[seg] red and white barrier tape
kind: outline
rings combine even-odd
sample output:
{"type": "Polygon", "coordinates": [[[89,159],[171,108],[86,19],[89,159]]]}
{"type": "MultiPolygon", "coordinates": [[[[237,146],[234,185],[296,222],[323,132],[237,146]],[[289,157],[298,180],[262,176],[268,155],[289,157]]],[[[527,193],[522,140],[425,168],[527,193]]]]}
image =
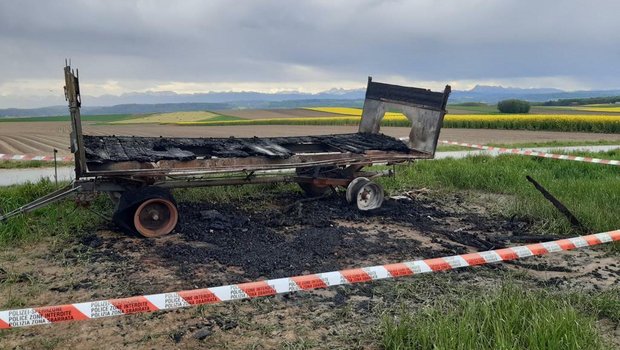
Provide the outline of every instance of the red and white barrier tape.
{"type": "Polygon", "coordinates": [[[530,150],[497,147],[475,144],[463,143],[451,141],[440,141],[441,143],[479,149],[483,150],[496,151],[502,153],[506,153],[538,157],[585,162],[592,163],[620,166],[620,160],[614,160],[604,159],[567,155],[555,154],[530,150]]]}
{"type": "MultiPolygon", "coordinates": [[[[30,155],[26,155],[4,154],[0,154],[0,160],[23,161],[54,161],[54,156],[30,155]]],[[[57,156],[57,161],[66,162],[73,161],[73,156],[57,156]]]]}
{"type": "Polygon", "coordinates": [[[620,230],[541,243],[460,255],[338,271],[223,286],[193,290],[138,296],[126,298],[53,306],[0,311],[0,327],[5,329],[19,327],[39,325],[68,321],[82,320],[174,309],[178,308],[274,295],[334,286],[433,272],[506,261],[596,245],[620,240],[620,230]]]}

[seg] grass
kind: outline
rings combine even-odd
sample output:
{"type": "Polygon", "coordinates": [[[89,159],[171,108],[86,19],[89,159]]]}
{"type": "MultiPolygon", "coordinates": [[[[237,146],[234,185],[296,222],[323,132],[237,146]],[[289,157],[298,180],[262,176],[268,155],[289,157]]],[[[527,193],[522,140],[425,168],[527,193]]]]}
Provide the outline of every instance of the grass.
{"type": "MultiPolygon", "coordinates": [[[[19,215],[4,222],[0,222],[0,247],[16,243],[25,243],[39,240],[43,238],[52,236],[67,237],[98,225],[102,220],[99,216],[90,211],[76,207],[73,201],[65,200],[53,205],[42,208],[25,215],[19,215]]],[[[54,183],[48,180],[43,180],[39,182],[5,187],[0,187],[0,210],[4,213],[19,207],[31,201],[56,190],[54,183]]],[[[93,204],[93,210],[100,211],[108,211],[111,207],[107,198],[100,196],[93,204]]],[[[63,187],[67,183],[59,185],[63,187]]]]}
{"type": "Polygon", "coordinates": [[[577,292],[573,292],[568,295],[568,299],[575,305],[580,305],[580,308],[586,312],[599,318],[604,318],[613,322],[617,328],[620,324],[620,287],[617,286],[605,291],[584,293],[577,292]]]}
{"type": "MultiPolygon", "coordinates": [[[[457,190],[470,190],[509,196],[512,200],[497,210],[507,217],[516,216],[532,221],[541,232],[573,233],[566,219],[525,179],[525,175],[530,175],[559,199],[589,228],[596,233],[620,228],[620,216],[616,215],[620,198],[619,173],[617,167],[594,164],[509,155],[503,155],[495,158],[487,156],[474,156],[462,159],[446,159],[418,162],[411,166],[403,165],[396,168],[397,177],[380,179],[388,190],[425,187],[448,191],[457,190]]],[[[609,159],[620,159],[620,149],[608,152],[576,154],[609,159]]]]}
{"type": "Polygon", "coordinates": [[[498,113],[497,105],[489,105],[481,103],[464,103],[462,104],[448,104],[447,109],[449,114],[469,114],[473,113],[478,114],[489,114],[498,113]]]}
{"type": "Polygon", "coordinates": [[[247,120],[245,118],[234,116],[228,115],[224,115],[221,114],[217,115],[208,119],[208,121],[214,122],[225,121],[243,120],[247,120]]]}
{"type": "MultiPolygon", "coordinates": [[[[40,168],[44,167],[49,168],[54,168],[54,161],[6,161],[0,160],[0,169],[5,169],[28,168],[40,168]]],[[[71,162],[58,162],[58,167],[62,167],[71,166],[75,163],[71,162]]]]}
{"type": "Polygon", "coordinates": [[[527,291],[510,284],[490,295],[473,294],[454,301],[439,301],[415,313],[403,311],[398,319],[385,318],[382,327],[383,346],[387,349],[504,349],[605,349],[606,347],[597,329],[594,317],[581,312],[569,301],[559,296],[540,291],[527,291]]]}

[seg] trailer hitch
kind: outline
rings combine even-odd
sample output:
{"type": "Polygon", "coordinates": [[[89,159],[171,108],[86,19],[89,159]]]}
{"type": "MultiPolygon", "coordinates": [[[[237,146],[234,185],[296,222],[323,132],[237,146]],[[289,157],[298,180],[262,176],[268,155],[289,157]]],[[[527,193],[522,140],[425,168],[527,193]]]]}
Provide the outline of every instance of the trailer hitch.
{"type": "Polygon", "coordinates": [[[4,221],[8,219],[17,215],[27,213],[50,204],[61,200],[73,194],[81,189],[81,186],[74,186],[72,183],[66,186],[47,195],[37,199],[29,203],[0,216],[0,222],[4,221]]]}

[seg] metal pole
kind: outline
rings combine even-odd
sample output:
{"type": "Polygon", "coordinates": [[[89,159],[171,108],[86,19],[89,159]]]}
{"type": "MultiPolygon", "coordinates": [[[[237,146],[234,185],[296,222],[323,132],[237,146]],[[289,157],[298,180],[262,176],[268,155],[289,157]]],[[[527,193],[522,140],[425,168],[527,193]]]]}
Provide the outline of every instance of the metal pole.
{"type": "Polygon", "coordinates": [[[58,185],[58,181],[57,164],[57,154],[58,150],[54,148],[53,150],[54,156],[54,164],[55,176],[54,174],[55,180],[55,184],[57,188],[58,185]]]}

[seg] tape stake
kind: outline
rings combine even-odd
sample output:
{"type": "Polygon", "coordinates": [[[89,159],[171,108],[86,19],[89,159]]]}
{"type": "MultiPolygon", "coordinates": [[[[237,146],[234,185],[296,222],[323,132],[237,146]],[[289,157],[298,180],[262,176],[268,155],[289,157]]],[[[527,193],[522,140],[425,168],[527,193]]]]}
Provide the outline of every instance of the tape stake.
{"type": "Polygon", "coordinates": [[[540,243],[460,255],[413,261],[299,276],[192,290],[139,296],[117,299],[95,301],[64,305],[0,311],[0,329],[32,326],[71,321],[79,321],[91,319],[182,308],[198,305],[219,303],[229,301],[270,296],[306,290],[326,288],[338,285],[370,282],[375,280],[450,270],[472,266],[489,264],[564,251],[620,241],[620,229],[596,234],[540,243]]]}
{"type": "Polygon", "coordinates": [[[533,150],[519,149],[501,148],[476,144],[462,143],[458,142],[441,140],[440,142],[444,144],[453,145],[491,151],[496,151],[500,153],[507,153],[512,154],[555,159],[575,161],[599,164],[604,164],[609,165],[620,166],[620,160],[601,159],[597,158],[583,157],[568,155],[555,154],[535,151],[533,150]]]}

